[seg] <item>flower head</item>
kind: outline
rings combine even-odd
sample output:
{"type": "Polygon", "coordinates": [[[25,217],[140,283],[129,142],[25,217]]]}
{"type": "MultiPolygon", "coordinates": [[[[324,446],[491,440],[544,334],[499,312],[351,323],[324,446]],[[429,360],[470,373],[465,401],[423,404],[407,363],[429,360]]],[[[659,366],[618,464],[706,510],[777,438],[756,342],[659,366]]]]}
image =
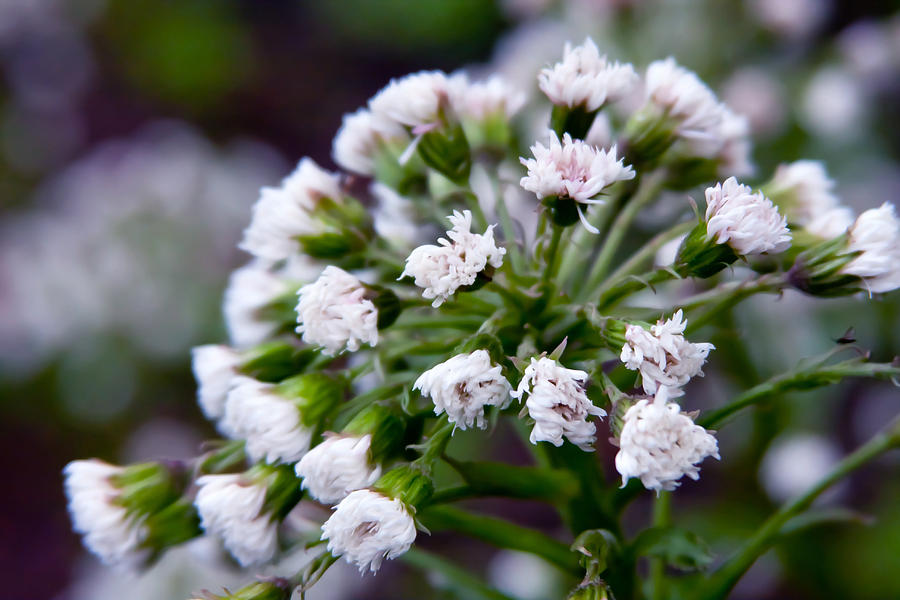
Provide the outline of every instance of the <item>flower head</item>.
{"type": "Polygon", "coordinates": [[[708,456],[719,458],[717,441],[713,435],[684,414],[677,403],[668,403],[669,389],[665,386],[659,386],[654,400],[640,400],[626,411],[619,441],[619,449],[615,461],[617,470],[623,477],[623,487],[629,478],[639,478],[646,489],[673,490],[679,485],[679,480],[684,474],[695,480],[699,478],[699,463],[708,456]]]}
{"type": "Polygon", "coordinates": [[[403,554],[410,548],[416,537],[415,523],[406,506],[399,500],[368,489],[362,489],[350,493],[337,506],[335,511],[322,527],[322,540],[328,540],[328,550],[335,556],[343,556],[347,562],[357,565],[361,572],[367,569],[376,572],[384,559],[392,559],[403,554]]]}
{"type": "Polygon", "coordinates": [[[204,475],[197,479],[198,490],[195,503],[201,519],[201,525],[207,533],[220,536],[229,552],[244,566],[268,561],[274,556],[277,549],[277,521],[264,509],[268,488],[261,482],[256,482],[242,474],[204,475]]]}
{"type": "Polygon", "coordinates": [[[374,182],[370,187],[370,191],[376,203],[373,209],[373,223],[375,231],[383,238],[395,246],[407,249],[414,247],[423,242],[430,229],[421,225],[416,218],[416,206],[411,200],[401,195],[392,188],[379,182],[374,182]]]}
{"type": "Polygon", "coordinates": [[[551,68],[545,68],[538,75],[539,87],[554,104],[567,106],[571,108],[582,106],[589,112],[597,110],[608,102],[614,102],[628,95],[639,83],[639,79],[631,64],[610,63],[606,56],[601,54],[592,39],[587,38],[581,46],[573,47],[566,42],[562,61],[557,63],[551,68]]]}
{"type": "Polygon", "coordinates": [[[511,402],[509,383],[502,374],[502,368],[498,365],[492,365],[489,353],[485,350],[481,349],[468,354],[457,355],[424,372],[415,382],[414,388],[420,390],[423,396],[429,397],[434,401],[436,415],[447,413],[449,422],[454,423],[462,430],[475,426],[482,429],[487,426],[484,421],[484,407],[490,405],[504,408],[511,402]]]}
{"type": "Polygon", "coordinates": [[[690,378],[702,374],[702,367],[710,350],[715,348],[711,343],[692,343],[686,340],[683,335],[687,322],[683,320],[683,312],[679,310],[667,321],[660,320],[648,330],[638,325],[627,325],[625,334],[626,344],[622,347],[620,358],[628,369],[640,371],[643,389],[648,394],[654,394],[661,385],[670,388],[670,396],[681,395],[680,388],[686,384],[690,378]]]}
{"type": "Polygon", "coordinates": [[[227,393],[241,363],[241,355],[233,349],[223,345],[205,345],[192,348],[192,362],[193,372],[198,385],[198,401],[203,412],[209,419],[218,419],[224,416],[227,393]]]}
{"type": "Polygon", "coordinates": [[[894,205],[886,202],[880,208],[863,211],[849,229],[847,252],[860,252],[860,255],[843,267],[841,271],[846,274],[860,277],[865,283],[867,289],[877,293],[886,292],[900,287],[900,222],[896,215],[894,205]]]}
{"type": "Polygon", "coordinates": [[[339,435],[332,435],[310,450],[296,465],[296,474],[303,479],[302,488],[309,491],[312,497],[323,503],[332,504],[339,502],[351,492],[368,487],[376,481],[381,473],[381,466],[370,464],[370,448],[373,437],[369,434],[360,437],[339,435]]]}
{"type": "Polygon", "coordinates": [[[326,198],[339,203],[342,197],[338,175],[322,170],[312,159],[304,158],[299,164],[296,170],[287,177],[279,188],[263,188],[259,199],[254,206],[251,222],[245,232],[239,247],[257,257],[272,261],[282,260],[300,252],[301,246],[298,237],[323,233],[327,229],[315,213],[322,199],[326,198]]]}
{"type": "Polygon", "coordinates": [[[299,300],[296,308],[299,324],[297,331],[307,343],[322,346],[326,353],[334,355],[344,350],[357,351],[363,342],[374,347],[378,342],[378,312],[372,301],[366,297],[367,289],[356,277],[335,266],[328,266],[314,283],[303,286],[298,292],[299,300]]]}
{"type": "Polygon", "coordinates": [[[606,411],[594,405],[586,395],[585,386],[588,376],[587,372],[565,368],[556,361],[546,357],[532,358],[516,390],[510,396],[521,400],[527,394],[526,406],[529,415],[535,422],[530,438],[531,443],[535,444],[540,441],[547,441],[558,447],[562,445],[564,437],[583,450],[591,452],[596,430],[595,425],[587,420],[592,416],[606,416],[606,411]]]}
{"type": "Polygon", "coordinates": [[[434,299],[432,305],[437,308],[450,297],[458,288],[472,285],[479,274],[489,267],[500,268],[506,249],[497,247],[493,237],[493,225],[489,226],[484,234],[471,233],[472,216],[470,211],[465,210],[461,213],[457,211],[447,218],[453,226],[447,233],[447,239],[441,237],[438,241],[439,245],[425,245],[415,248],[406,260],[406,266],[400,277],[413,277],[417,286],[424,289],[423,298],[434,299]]]}
{"type": "Polygon", "coordinates": [[[441,71],[431,71],[411,74],[399,79],[394,79],[369,101],[369,108],[375,116],[412,128],[438,125],[442,118],[442,114],[450,105],[454,84],[451,78],[441,71]]]}
{"type": "Polygon", "coordinates": [[[706,190],[707,210],[706,208],[707,234],[719,244],[727,244],[739,255],[750,255],[768,252],[781,252],[790,247],[791,235],[787,227],[786,220],[772,203],[760,191],[754,194],[748,186],[739,184],[734,177],[729,177],[726,181],[706,190]]]}
{"type": "Polygon", "coordinates": [[[222,426],[230,437],[246,439],[246,452],[253,461],[265,460],[270,463],[281,462],[291,463],[300,459],[308,450],[314,432],[302,423],[299,409],[295,401],[278,393],[278,387],[273,384],[263,383],[247,377],[237,377],[228,394],[222,426]]]}
{"type": "Polygon", "coordinates": [[[499,116],[505,119],[509,119],[523,107],[527,99],[526,94],[520,90],[513,88],[501,77],[494,75],[483,81],[471,82],[463,78],[458,79],[452,78],[458,83],[454,85],[452,103],[457,113],[462,117],[466,117],[479,121],[483,121],[493,116],[499,116]]]}
{"type": "Polygon", "coordinates": [[[112,478],[124,472],[124,468],[94,459],[71,461],[65,468],[65,489],[69,502],[68,506],[75,531],[82,534],[85,546],[107,564],[134,564],[140,562],[145,552],[141,546],[148,533],[142,523],[143,519],[140,515],[131,515],[119,501],[121,490],[113,484],[112,478]]]}
{"type": "Polygon", "coordinates": [[[408,135],[403,127],[390,119],[375,114],[364,108],[353,113],[344,115],[342,124],[333,141],[332,156],[339,166],[349,171],[363,175],[374,175],[376,156],[390,145],[405,146],[409,141],[408,135]]]}
{"type": "Polygon", "coordinates": [[[277,330],[278,325],[261,317],[261,311],[281,295],[290,291],[290,286],[287,281],[258,262],[254,261],[232,272],[224,294],[223,307],[225,322],[231,344],[238,348],[246,348],[260,344],[277,330]]]}
{"type": "Polygon", "coordinates": [[[606,151],[593,147],[580,140],[573,140],[568,133],[564,134],[562,144],[554,132],[549,131],[549,146],[545,147],[538,141],[531,147],[534,159],[520,158],[520,162],[528,168],[528,174],[520,180],[520,184],[523,188],[534,193],[540,199],[552,196],[569,197],[580,203],[590,204],[604,202],[595,198],[605,188],[615,182],[633,179],[635,174],[632,168],[623,164],[623,159],[617,159],[615,146],[606,151]]]}
{"type": "Polygon", "coordinates": [[[767,189],[771,198],[776,201],[783,210],[791,224],[806,227],[822,215],[840,207],[841,203],[833,191],[835,183],[828,175],[823,164],[817,161],[800,160],[792,163],[779,165],[767,189]]]}
{"type": "Polygon", "coordinates": [[[647,69],[645,79],[645,93],[648,102],[676,121],[676,130],[681,137],[694,138],[708,138],[715,135],[722,119],[722,114],[717,98],[710,88],[694,73],[677,64],[672,57],[651,63],[647,69]]]}

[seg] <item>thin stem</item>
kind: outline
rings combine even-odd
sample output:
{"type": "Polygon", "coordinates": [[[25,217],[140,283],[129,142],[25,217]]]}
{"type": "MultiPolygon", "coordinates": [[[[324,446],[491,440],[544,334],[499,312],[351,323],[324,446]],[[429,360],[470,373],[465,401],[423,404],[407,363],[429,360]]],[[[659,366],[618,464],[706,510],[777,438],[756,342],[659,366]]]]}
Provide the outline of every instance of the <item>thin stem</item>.
{"type": "Polygon", "coordinates": [[[596,297],[596,289],[604,279],[615,254],[639,211],[656,199],[664,181],[664,173],[656,172],[645,178],[640,184],[636,193],[625,205],[614,221],[588,276],[586,285],[582,289],[581,297],[586,298],[596,297]]]}
{"type": "Polygon", "coordinates": [[[759,293],[780,293],[787,282],[784,274],[762,275],[755,280],[745,281],[735,286],[731,286],[716,293],[712,293],[701,299],[696,297],[681,305],[683,309],[688,310],[695,306],[708,305],[702,313],[694,314],[686,329],[687,333],[695,331],[715,319],[724,312],[730,309],[745,299],[759,293]]]}
{"type": "Polygon", "coordinates": [[[496,210],[504,236],[511,263],[515,272],[522,273],[525,269],[524,258],[522,254],[522,249],[518,241],[516,234],[516,230],[508,210],[505,198],[501,191],[497,195],[496,210]]]}
{"type": "Polygon", "coordinates": [[[632,275],[622,280],[615,285],[610,287],[598,298],[597,303],[598,309],[602,312],[606,312],[633,293],[642,289],[680,277],[675,272],[670,269],[658,269],[639,276],[632,275]]]}
{"type": "MultiPolygon", "coordinates": [[[[665,600],[667,593],[665,575],[665,560],[661,557],[654,557],[650,559],[650,567],[651,587],[652,591],[651,600],[665,600]]],[[[654,500],[653,511],[653,523],[654,527],[668,527],[671,523],[671,492],[661,491],[654,500]]]]}
{"type": "Polygon", "coordinates": [[[560,242],[563,234],[564,228],[554,223],[552,229],[550,244],[545,255],[546,265],[541,279],[545,282],[552,280],[554,277],[558,268],[560,256],[559,249],[560,242]]]}
{"type": "Polygon", "coordinates": [[[593,253],[594,245],[597,239],[602,238],[621,196],[609,198],[606,203],[598,206],[592,210],[593,218],[589,215],[588,220],[600,231],[599,235],[590,233],[584,226],[577,226],[570,243],[565,246],[559,277],[560,285],[565,287],[577,272],[577,268],[585,263],[585,257],[593,253]]]}
{"type": "Polygon", "coordinates": [[[725,597],[741,577],[764,552],[773,545],[781,533],[782,528],[791,518],[807,509],[817,497],[835,483],[867,463],[889,450],[900,446],[900,421],[895,420],[892,425],[842,460],[833,470],[800,496],[786,504],[764,522],[760,528],[745,544],[740,550],[720,567],[709,580],[706,588],[698,600],[719,600],[725,597]]]}
{"type": "Polygon", "coordinates": [[[460,485],[435,492],[429,500],[427,505],[435,505],[454,502],[479,496],[478,492],[469,485],[460,485]]]}

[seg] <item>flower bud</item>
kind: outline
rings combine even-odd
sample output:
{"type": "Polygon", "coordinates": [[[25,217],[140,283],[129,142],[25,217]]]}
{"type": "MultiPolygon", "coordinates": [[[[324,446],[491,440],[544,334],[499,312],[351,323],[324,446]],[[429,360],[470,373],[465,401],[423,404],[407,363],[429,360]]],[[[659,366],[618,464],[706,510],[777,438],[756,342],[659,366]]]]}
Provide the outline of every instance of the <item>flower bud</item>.
{"type": "Polygon", "coordinates": [[[402,465],[389,471],[376,481],[372,489],[388,497],[398,499],[413,510],[421,505],[431,497],[434,491],[434,486],[431,478],[415,465],[402,465]]]}
{"type": "Polygon", "coordinates": [[[233,592],[225,591],[225,595],[217,595],[205,592],[200,596],[190,600],[290,600],[293,591],[290,582],[284,579],[273,579],[271,580],[254,582],[233,592]]]}
{"type": "Polygon", "coordinates": [[[422,135],[417,147],[418,153],[424,163],[454,182],[462,184],[468,181],[472,163],[470,147],[463,129],[459,123],[433,130],[422,135]]]}
{"type": "Polygon", "coordinates": [[[357,436],[371,435],[372,439],[369,448],[370,461],[374,464],[381,463],[394,454],[402,445],[405,428],[403,420],[391,409],[379,404],[372,404],[354,417],[342,430],[342,434],[357,436]]]}

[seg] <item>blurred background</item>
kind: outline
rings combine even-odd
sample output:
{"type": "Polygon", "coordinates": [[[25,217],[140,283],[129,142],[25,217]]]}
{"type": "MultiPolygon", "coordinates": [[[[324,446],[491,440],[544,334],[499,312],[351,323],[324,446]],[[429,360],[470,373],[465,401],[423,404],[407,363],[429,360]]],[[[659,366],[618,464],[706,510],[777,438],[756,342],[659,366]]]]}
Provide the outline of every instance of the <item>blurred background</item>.
{"type": "MultiPolygon", "coordinates": [[[[94,455],[113,462],[191,455],[213,432],[196,407],[188,352],[193,345],[224,340],[220,298],[230,271],[247,260],[235,247],[261,185],[276,184],[303,155],[331,168],[331,141],[343,114],[357,109],[392,77],[423,69],[497,71],[533,95],[537,69],[560,58],[564,41],[592,36],[604,52],[639,66],[671,54],[710,83],[733,109],[749,117],[755,136],[756,181],[766,180],[777,163],[806,157],[825,161],[843,200],[858,211],[900,200],[900,5],[886,0],[420,0],[263,1],[241,0],[0,0],[0,456],[7,479],[0,503],[2,598],[31,599],[181,598],[242,580],[209,548],[196,544],[162,561],[151,577],[138,578],[101,568],[70,530],[59,473],[68,460],[94,455]]],[[[723,464],[705,465],[702,482],[687,484],[675,497],[675,514],[723,555],[773,508],[870,435],[900,408],[898,389],[888,383],[854,381],[814,393],[778,398],[721,434],[723,464]]],[[[900,464],[887,458],[835,489],[825,502],[841,502],[859,512],[859,523],[820,528],[788,538],[759,562],[734,593],[733,598],[900,598],[900,464]]],[[[896,293],[878,301],[839,300],[813,303],[792,294],[742,305],[714,341],[719,349],[706,377],[687,392],[699,398],[722,398],[791,366],[798,358],[827,351],[849,326],[877,361],[889,361],[900,349],[900,302],[896,293]]],[[[450,549],[507,594],[524,600],[562,597],[566,584],[534,558],[435,535],[423,544],[450,549]]],[[[421,598],[422,576],[392,563],[394,577],[325,579],[322,598],[421,598]]],[[[515,505],[514,518],[551,531],[558,525],[538,506],[515,505]]],[[[630,516],[639,524],[649,508],[637,501],[630,516]]],[[[490,501],[479,508],[510,513],[509,506],[490,501]]],[[[449,587],[437,597],[457,597],[449,587]]]]}

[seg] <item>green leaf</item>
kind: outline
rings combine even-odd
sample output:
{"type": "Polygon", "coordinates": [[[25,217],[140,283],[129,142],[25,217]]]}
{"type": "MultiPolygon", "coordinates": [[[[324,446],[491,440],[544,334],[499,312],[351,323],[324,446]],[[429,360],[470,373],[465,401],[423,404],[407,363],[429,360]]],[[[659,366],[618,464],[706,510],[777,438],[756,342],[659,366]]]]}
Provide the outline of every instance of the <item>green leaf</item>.
{"type": "Polygon", "coordinates": [[[713,559],[708,547],[697,535],[682,529],[671,527],[654,527],[645,530],[639,534],[632,544],[633,553],[637,556],[650,556],[664,559],[668,565],[684,571],[702,570],[709,566],[713,559]]]}
{"type": "Polygon", "coordinates": [[[460,462],[452,461],[452,465],[475,492],[482,495],[491,495],[539,500],[556,503],[565,502],[575,497],[579,492],[579,482],[573,474],[565,470],[533,467],[523,467],[493,462],[460,462]]]}

